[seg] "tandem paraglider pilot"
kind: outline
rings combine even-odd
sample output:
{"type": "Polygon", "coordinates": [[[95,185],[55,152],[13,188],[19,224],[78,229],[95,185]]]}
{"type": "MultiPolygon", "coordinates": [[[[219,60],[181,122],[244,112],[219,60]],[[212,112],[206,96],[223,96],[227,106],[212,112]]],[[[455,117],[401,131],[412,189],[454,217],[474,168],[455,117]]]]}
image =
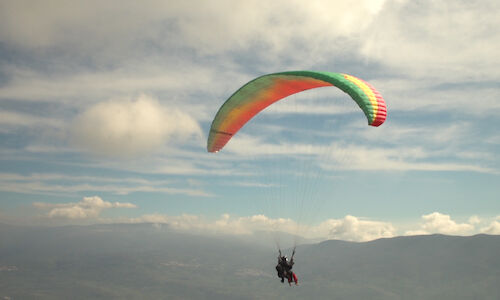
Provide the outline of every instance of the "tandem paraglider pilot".
{"type": "Polygon", "coordinates": [[[278,263],[276,266],[276,270],[278,274],[278,277],[281,278],[281,281],[283,284],[286,277],[290,286],[293,281],[297,286],[298,284],[298,279],[296,275],[292,270],[294,263],[293,257],[295,253],[295,248],[291,257],[289,261],[286,256],[282,255],[281,250],[279,250],[278,263]]]}

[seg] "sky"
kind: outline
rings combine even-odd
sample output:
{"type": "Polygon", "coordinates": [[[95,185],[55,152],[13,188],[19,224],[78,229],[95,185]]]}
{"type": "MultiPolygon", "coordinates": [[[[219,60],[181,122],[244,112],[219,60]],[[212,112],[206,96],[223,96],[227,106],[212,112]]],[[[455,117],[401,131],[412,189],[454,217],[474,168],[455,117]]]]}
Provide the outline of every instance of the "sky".
{"type": "Polygon", "coordinates": [[[8,1],[0,1],[0,223],[43,226],[76,224],[152,222],[199,233],[243,235],[263,230],[281,231],[312,238],[360,241],[403,235],[439,233],[457,235],[500,234],[500,131],[500,53],[500,4],[496,1],[393,1],[387,0],[345,1],[102,1],[8,1]],[[217,154],[206,152],[206,140],[212,119],[223,102],[244,83],[264,74],[294,70],[311,70],[347,73],[368,81],[383,95],[388,107],[387,121],[378,128],[369,127],[356,104],[336,88],[322,88],[285,98],[254,118],[217,154]]]}

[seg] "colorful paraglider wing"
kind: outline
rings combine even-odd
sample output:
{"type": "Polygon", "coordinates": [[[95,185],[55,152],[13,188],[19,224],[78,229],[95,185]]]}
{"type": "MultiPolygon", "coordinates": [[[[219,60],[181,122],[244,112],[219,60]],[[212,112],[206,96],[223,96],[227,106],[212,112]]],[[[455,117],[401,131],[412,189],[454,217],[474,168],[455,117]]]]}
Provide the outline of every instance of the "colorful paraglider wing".
{"type": "Polygon", "coordinates": [[[358,105],[367,117],[369,126],[379,126],[386,120],[386,107],[385,102],[381,96],[372,86],[360,79],[350,75],[338,73],[306,71],[292,71],[265,75],[257,78],[247,83],[238,90],[221,106],[212,123],[207,143],[207,151],[216,152],[223,148],[231,138],[244,124],[261,111],[273,103],[290,95],[306,90],[320,87],[335,86],[349,95],[358,105]]]}

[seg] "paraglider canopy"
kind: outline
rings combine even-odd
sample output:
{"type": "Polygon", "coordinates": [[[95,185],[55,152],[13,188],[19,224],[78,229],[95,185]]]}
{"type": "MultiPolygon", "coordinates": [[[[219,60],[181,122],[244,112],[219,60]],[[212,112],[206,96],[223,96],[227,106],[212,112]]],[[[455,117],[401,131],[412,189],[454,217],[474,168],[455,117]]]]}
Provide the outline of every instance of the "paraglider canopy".
{"type": "Polygon", "coordinates": [[[221,106],[212,123],[207,143],[207,152],[217,152],[223,148],[232,137],[241,128],[252,118],[261,111],[275,102],[288,96],[305,90],[322,87],[335,86],[349,95],[358,105],[364,113],[368,121],[368,125],[379,126],[385,122],[387,112],[385,101],[379,93],[368,83],[356,77],[350,75],[339,73],[308,71],[290,71],[263,75],[247,83],[240,88],[221,106]]]}

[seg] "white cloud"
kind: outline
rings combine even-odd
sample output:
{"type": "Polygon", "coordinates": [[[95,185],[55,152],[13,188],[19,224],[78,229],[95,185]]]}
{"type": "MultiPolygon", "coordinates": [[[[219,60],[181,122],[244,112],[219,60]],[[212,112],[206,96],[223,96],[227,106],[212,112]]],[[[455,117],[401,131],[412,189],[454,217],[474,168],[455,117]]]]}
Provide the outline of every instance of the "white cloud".
{"type": "MultiPolygon", "coordinates": [[[[269,62],[257,68],[270,70],[301,68],[325,63],[342,65],[346,56],[362,56],[368,61],[398,69],[411,77],[430,77],[441,82],[452,77],[479,81],[489,78],[498,79],[498,49],[500,34],[493,28],[500,23],[495,12],[499,9],[496,1],[483,1],[479,4],[447,1],[443,3],[403,1],[369,0],[358,1],[355,6],[345,1],[323,1],[305,2],[298,0],[269,2],[220,0],[217,4],[201,2],[195,5],[184,1],[146,1],[139,4],[128,1],[93,1],[83,4],[77,1],[52,1],[50,5],[34,4],[28,1],[3,1],[0,7],[0,39],[6,43],[34,49],[50,47],[68,54],[71,62],[76,58],[99,60],[104,65],[114,60],[120,64],[120,71],[129,69],[123,65],[132,60],[135,65],[160,65],[166,71],[172,69],[180,70],[191,60],[187,59],[178,67],[170,64],[183,55],[179,49],[188,49],[200,54],[215,54],[223,68],[228,70],[229,60],[241,60],[240,55],[236,58],[226,53],[244,53],[255,48],[252,55],[269,62]],[[165,53],[176,53],[177,59],[165,58],[165,53]]],[[[93,80],[94,83],[113,85],[119,73],[101,75],[101,81],[93,80]]],[[[184,81],[185,85],[204,76],[189,76],[190,80],[182,80],[187,74],[180,77],[171,77],[165,84],[184,81]]],[[[84,75],[80,80],[71,80],[72,85],[82,82],[82,89],[90,86],[84,75]]],[[[65,85],[59,84],[58,92],[66,92],[65,85]]],[[[144,83],[158,81],[142,76],[144,83]]],[[[126,87],[126,76],[118,79],[126,87]]],[[[393,89],[398,88],[396,84],[388,85],[393,89]]]]}
{"type": "MultiPolygon", "coordinates": [[[[147,214],[137,217],[129,218],[125,217],[111,218],[104,218],[100,217],[102,210],[114,208],[136,208],[133,203],[107,202],[98,197],[85,197],[82,201],[75,203],[62,203],[58,204],[42,203],[32,203],[37,209],[48,210],[47,216],[54,222],[62,222],[67,221],[76,223],[87,220],[105,223],[153,223],[154,228],[160,228],[165,225],[172,229],[193,234],[212,235],[231,235],[244,237],[255,236],[266,239],[265,243],[273,243],[278,242],[282,246],[287,245],[291,246],[299,241],[319,241],[331,239],[359,242],[364,242],[382,238],[389,238],[401,235],[427,235],[437,233],[441,234],[466,236],[480,233],[500,235],[500,217],[492,221],[481,219],[477,216],[471,216],[467,223],[456,223],[450,216],[436,212],[422,216],[423,223],[417,224],[396,225],[390,222],[375,220],[348,215],[339,219],[328,219],[317,224],[299,223],[292,219],[286,218],[270,218],[263,214],[248,216],[236,216],[228,214],[224,214],[215,219],[200,215],[185,214],[174,216],[157,213],[147,214]],[[404,228],[415,228],[409,231],[404,228]]],[[[1,215],[2,219],[7,219],[1,215]]]]}
{"type": "Polygon", "coordinates": [[[489,234],[500,235],[500,218],[499,220],[495,220],[491,222],[488,226],[483,227],[480,231],[483,233],[489,234]]]}
{"type": "Polygon", "coordinates": [[[388,237],[392,237],[396,235],[396,230],[391,223],[363,219],[348,215],[342,219],[329,219],[317,225],[300,224],[291,219],[283,218],[272,219],[264,215],[257,215],[246,217],[234,217],[228,214],[224,214],[218,220],[208,220],[202,217],[193,215],[169,216],[158,214],[151,214],[128,220],[135,223],[147,222],[167,224],[173,228],[180,230],[209,234],[249,235],[258,232],[282,232],[294,235],[302,235],[306,238],[321,240],[330,239],[338,239],[352,241],[367,241],[380,238],[388,237]]]}
{"type": "Polygon", "coordinates": [[[476,215],[470,216],[468,220],[469,224],[474,225],[479,224],[481,223],[481,219],[476,215]]]}
{"type": "MultiPolygon", "coordinates": [[[[241,68],[247,61],[241,59],[249,49],[258,48],[251,55],[267,62],[254,65],[260,73],[297,68],[302,69],[319,65],[346,68],[342,63],[346,56],[362,55],[378,64],[390,66],[404,71],[405,79],[380,79],[371,81],[388,100],[390,109],[459,110],[463,113],[500,111],[497,99],[498,88],[493,87],[482,89],[480,98],[471,106],[469,100],[477,95],[476,89],[463,90],[471,81],[480,82],[492,77],[498,79],[497,49],[500,42],[500,35],[493,29],[498,20],[493,12],[497,5],[495,1],[484,1],[482,5],[461,3],[438,4],[430,2],[415,4],[411,1],[358,1],[356,6],[340,1],[274,1],[270,4],[259,1],[236,2],[219,0],[218,5],[177,1],[152,1],[139,5],[131,2],[111,1],[82,4],[77,1],[53,1],[51,5],[36,5],[23,1],[4,1],[0,10],[0,40],[26,47],[53,47],[68,54],[57,59],[72,58],[79,52],[84,62],[102,57],[103,65],[114,59],[118,60],[119,68],[102,68],[90,72],[77,68],[58,74],[65,64],[49,74],[16,66],[6,71],[10,79],[0,90],[0,97],[20,99],[41,99],[45,101],[63,101],[84,95],[91,98],[120,96],[139,92],[201,90],[206,95],[208,90],[224,91],[221,96],[233,91],[226,88],[236,81],[242,83],[252,78],[247,68],[241,68]],[[187,49],[199,54],[215,54],[216,64],[187,57],[178,49],[187,49]],[[450,73],[460,84],[460,89],[428,89],[442,82],[450,83],[450,73]],[[468,47],[456,47],[466,41],[468,47]]],[[[315,108],[304,105],[307,110],[314,113],[315,108]]],[[[203,114],[205,106],[200,105],[199,112],[203,114]]],[[[284,106],[279,109],[286,112],[290,107],[284,106]]]]}
{"type": "Polygon", "coordinates": [[[347,214],[343,219],[333,219],[325,221],[320,227],[325,227],[330,228],[329,234],[329,238],[352,241],[367,241],[382,238],[392,237],[396,235],[396,229],[392,224],[387,222],[374,221],[358,218],[347,214]]]}
{"type": "Polygon", "coordinates": [[[54,204],[37,202],[33,203],[36,208],[49,210],[48,215],[49,218],[76,219],[93,219],[99,217],[103,209],[118,208],[136,208],[137,206],[131,203],[112,202],[104,201],[98,196],[92,197],[84,197],[82,201],[75,203],[54,204]]]}
{"type": "Polygon", "coordinates": [[[451,77],[482,80],[486,78],[498,79],[498,46],[500,42],[500,34],[495,30],[500,22],[496,13],[499,7],[497,1],[465,2],[428,2],[371,0],[358,1],[355,6],[345,1],[323,1],[305,2],[297,0],[267,2],[221,0],[216,4],[202,2],[195,4],[183,1],[146,1],[139,4],[128,1],[93,1],[83,4],[77,1],[52,1],[48,4],[35,4],[29,1],[2,1],[0,8],[0,40],[7,43],[33,49],[48,47],[81,53],[81,57],[101,57],[123,61],[123,57],[139,57],[149,48],[156,48],[162,53],[176,45],[180,49],[186,47],[200,54],[222,54],[232,51],[247,51],[252,48],[263,49],[257,53],[269,62],[264,68],[276,69],[278,63],[289,67],[310,65],[331,60],[332,52],[337,57],[362,54],[367,60],[390,66],[412,76],[430,76],[440,80],[451,77]],[[289,55],[292,48],[295,55],[289,55]]]}
{"type": "Polygon", "coordinates": [[[342,51],[349,42],[349,37],[368,27],[376,14],[381,8],[385,1],[358,1],[357,5],[353,6],[346,2],[318,1],[312,2],[295,1],[276,1],[264,3],[260,1],[247,1],[243,2],[225,1],[220,2],[215,6],[208,3],[199,3],[197,9],[193,9],[191,5],[178,5],[177,13],[184,17],[178,21],[179,33],[186,43],[199,50],[206,53],[217,53],[237,49],[247,49],[253,46],[265,47],[265,53],[273,57],[278,54],[287,52],[293,49],[299,53],[304,55],[309,52],[308,59],[314,60],[320,56],[316,54],[332,51],[342,51]],[[292,47],[299,43],[301,47],[292,47]]]}
{"type": "Polygon", "coordinates": [[[53,1],[48,4],[34,4],[28,1],[3,1],[0,7],[0,39],[10,44],[34,49],[41,48],[70,49],[82,56],[87,55],[94,59],[99,56],[111,59],[121,59],[125,54],[137,51],[144,51],[150,41],[154,41],[154,46],[164,51],[174,44],[181,48],[186,46],[202,54],[221,54],[228,51],[241,50],[245,51],[254,47],[264,48],[262,55],[267,56],[270,63],[292,49],[311,63],[328,53],[349,52],[344,50],[355,41],[357,34],[370,26],[374,18],[381,9],[386,0],[361,0],[354,6],[347,2],[339,1],[318,1],[311,3],[297,0],[265,2],[255,0],[251,1],[240,1],[220,0],[216,4],[205,2],[196,3],[181,1],[145,1],[140,4],[129,1],[93,1],[83,4],[77,1],[53,1]]]}
{"type": "Polygon", "coordinates": [[[135,101],[114,100],[96,104],[90,107],[78,116],[73,123],[73,142],[80,147],[91,152],[113,156],[131,156],[161,149],[163,145],[168,144],[174,139],[176,145],[193,137],[201,137],[201,130],[197,122],[187,114],[177,109],[166,108],[153,98],[141,94],[135,101]]]}
{"type": "Polygon", "coordinates": [[[20,46],[35,48],[53,47],[58,45],[71,46],[75,44],[80,45],[86,49],[95,49],[99,43],[109,43],[110,37],[120,41],[119,47],[136,39],[142,34],[147,35],[146,28],[150,25],[150,30],[154,31],[155,27],[151,25],[163,17],[167,11],[165,11],[166,5],[161,5],[163,1],[147,1],[141,4],[130,1],[90,1],[84,4],[79,1],[52,0],[46,3],[33,2],[24,0],[6,1],[1,1],[0,14],[2,20],[0,32],[0,39],[20,46]]]}
{"type": "Polygon", "coordinates": [[[159,214],[153,214],[149,215],[144,215],[138,218],[129,220],[136,223],[141,222],[164,223],[176,229],[181,230],[214,234],[248,235],[256,231],[267,231],[277,227],[285,232],[289,232],[296,231],[297,224],[293,221],[289,219],[271,219],[263,215],[256,215],[248,217],[232,217],[228,214],[223,214],[218,220],[209,220],[200,216],[184,214],[180,216],[170,216],[159,214]]]}
{"type": "Polygon", "coordinates": [[[500,25],[498,14],[499,5],[497,1],[464,2],[460,1],[406,1],[388,1],[364,35],[366,39],[362,47],[363,54],[369,58],[388,65],[403,72],[411,77],[430,77],[440,81],[460,78],[475,80],[498,80],[500,75],[498,62],[500,57],[497,50],[500,44],[500,33],[496,30],[500,25]]]}
{"type": "Polygon", "coordinates": [[[420,229],[408,231],[405,233],[406,235],[429,234],[438,233],[442,234],[455,235],[468,235],[474,232],[475,227],[474,225],[478,223],[479,219],[473,216],[469,219],[469,223],[457,223],[451,219],[449,215],[438,213],[440,212],[435,212],[430,214],[422,216],[423,223],[420,225],[420,229]]]}

